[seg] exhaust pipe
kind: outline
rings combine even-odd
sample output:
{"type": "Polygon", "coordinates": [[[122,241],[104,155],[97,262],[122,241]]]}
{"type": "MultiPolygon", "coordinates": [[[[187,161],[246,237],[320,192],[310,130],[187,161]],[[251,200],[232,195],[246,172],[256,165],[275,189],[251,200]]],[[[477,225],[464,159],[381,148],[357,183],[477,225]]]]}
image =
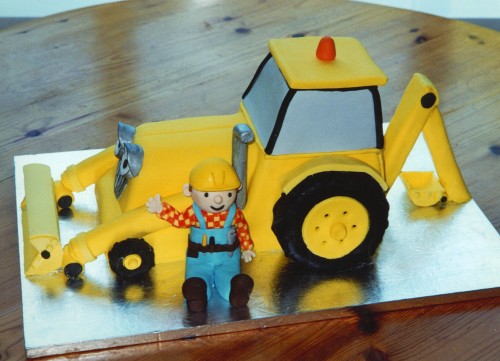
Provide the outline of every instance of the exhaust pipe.
{"type": "Polygon", "coordinates": [[[237,197],[236,202],[237,207],[244,210],[247,200],[247,168],[248,148],[248,144],[254,140],[254,135],[250,127],[246,124],[237,124],[233,129],[232,154],[232,164],[239,178],[242,185],[237,197]]]}

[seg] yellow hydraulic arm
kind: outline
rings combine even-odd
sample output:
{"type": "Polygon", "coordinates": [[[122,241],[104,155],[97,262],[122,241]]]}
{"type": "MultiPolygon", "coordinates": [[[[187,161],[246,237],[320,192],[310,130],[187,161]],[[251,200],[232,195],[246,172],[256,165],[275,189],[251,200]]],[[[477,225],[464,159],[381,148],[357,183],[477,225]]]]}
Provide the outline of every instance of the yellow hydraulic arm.
{"type": "Polygon", "coordinates": [[[430,151],[439,180],[445,191],[447,199],[459,203],[467,202],[471,198],[454,157],[441,114],[438,108],[439,97],[436,88],[425,76],[417,73],[412,78],[391,121],[386,133],[384,151],[385,171],[387,184],[391,187],[396,179],[400,174],[403,166],[420,133],[423,132],[427,144],[430,151]]]}

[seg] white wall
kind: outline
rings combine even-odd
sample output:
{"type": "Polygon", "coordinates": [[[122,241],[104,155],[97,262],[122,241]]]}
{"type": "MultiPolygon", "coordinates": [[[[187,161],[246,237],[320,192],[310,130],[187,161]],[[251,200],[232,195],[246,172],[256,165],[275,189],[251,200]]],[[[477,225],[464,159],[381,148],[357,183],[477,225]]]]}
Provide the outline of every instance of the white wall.
{"type": "MultiPolygon", "coordinates": [[[[423,12],[450,18],[468,19],[483,18],[487,18],[491,19],[500,18],[500,0],[352,0],[361,2],[384,5],[423,12]]],[[[120,0],[0,0],[0,18],[21,18],[40,17],[74,9],[101,4],[122,1],[120,0]]]]}
{"type": "Polygon", "coordinates": [[[0,0],[0,18],[21,18],[42,17],[57,13],[95,5],[121,1],[119,0],[0,0]]]}
{"type": "Polygon", "coordinates": [[[427,13],[449,18],[467,19],[484,18],[500,18],[500,0],[353,0],[361,2],[384,5],[427,13]]]}

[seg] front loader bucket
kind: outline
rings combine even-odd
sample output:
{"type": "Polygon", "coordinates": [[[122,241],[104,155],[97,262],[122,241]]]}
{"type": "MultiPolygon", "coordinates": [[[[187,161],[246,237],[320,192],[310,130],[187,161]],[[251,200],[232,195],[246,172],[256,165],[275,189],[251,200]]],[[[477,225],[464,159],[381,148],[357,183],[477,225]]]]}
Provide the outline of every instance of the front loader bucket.
{"type": "Polygon", "coordinates": [[[40,164],[29,164],[23,167],[24,175],[25,199],[22,205],[23,209],[24,255],[24,267],[26,275],[43,275],[48,274],[60,268],[62,263],[62,250],[59,233],[58,216],[54,188],[54,183],[51,177],[50,170],[48,166],[40,164]]]}

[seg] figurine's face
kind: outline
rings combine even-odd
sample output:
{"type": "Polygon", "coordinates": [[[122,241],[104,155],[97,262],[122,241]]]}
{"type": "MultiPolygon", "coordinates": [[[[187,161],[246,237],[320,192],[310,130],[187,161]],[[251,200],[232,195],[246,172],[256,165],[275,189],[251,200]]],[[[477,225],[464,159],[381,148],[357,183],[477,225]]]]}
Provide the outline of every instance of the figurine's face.
{"type": "Polygon", "coordinates": [[[224,191],[210,192],[200,191],[196,189],[191,189],[184,187],[184,193],[192,198],[194,202],[198,205],[200,209],[207,212],[216,213],[228,210],[233,203],[235,202],[237,193],[237,189],[224,191]]]}

